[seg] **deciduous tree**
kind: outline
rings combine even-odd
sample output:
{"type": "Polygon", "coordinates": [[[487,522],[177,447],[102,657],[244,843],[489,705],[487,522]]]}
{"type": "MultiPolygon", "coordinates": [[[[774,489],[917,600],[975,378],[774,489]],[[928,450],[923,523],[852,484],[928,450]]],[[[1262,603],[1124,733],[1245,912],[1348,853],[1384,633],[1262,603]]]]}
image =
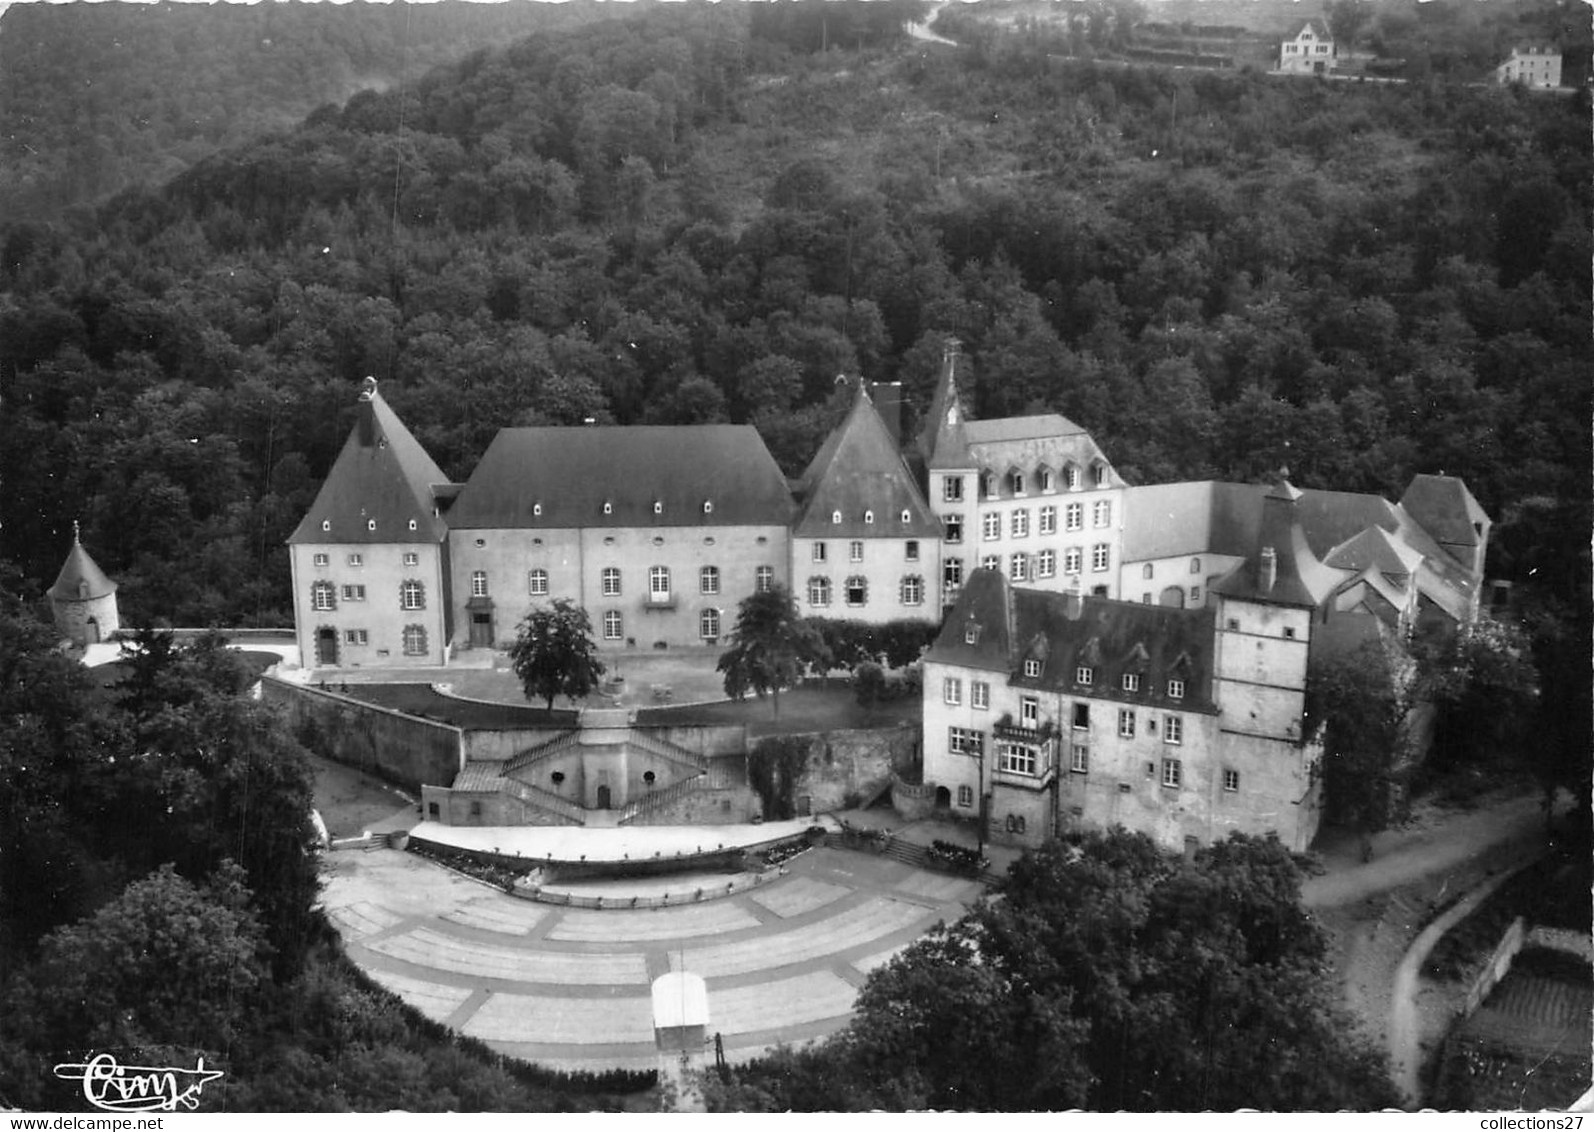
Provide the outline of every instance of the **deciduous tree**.
{"type": "Polygon", "coordinates": [[[778,719],[779,694],[782,689],[794,685],[805,664],[828,664],[828,656],[819,633],[801,619],[791,593],[778,585],[768,591],[752,593],[740,603],[736,623],[728,639],[730,647],[719,659],[716,669],[724,674],[725,693],[740,701],[750,689],[760,696],[771,693],[773,717],[778,719]]]}
{"type": "Polygon", "coordinates": [[[606,669],[598,656],[587,611],[564,598],[555,598],[549,607],[534,608],[521,622],[509,651],[514,670],[521,680],[527,698],[544,698],[551,712],[556,697],[563,695],[572,699],[583,699],[596,687],[606,669]]]}

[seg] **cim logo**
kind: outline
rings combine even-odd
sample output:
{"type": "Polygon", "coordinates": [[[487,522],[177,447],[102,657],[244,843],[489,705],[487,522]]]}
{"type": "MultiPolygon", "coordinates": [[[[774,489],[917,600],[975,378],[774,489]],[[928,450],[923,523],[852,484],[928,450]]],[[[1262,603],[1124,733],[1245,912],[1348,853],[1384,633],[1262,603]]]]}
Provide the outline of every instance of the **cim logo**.
{"type": "Polygon", "coordinates": [[[206,1069],[203,1057],[198,1058],[196,1068],[122,1066],[112,1054],[102,1053],[83,1063],[65,1063],[54,1066],[54,1074],[62,1080],[81,1080],[84,1099],[97,1108],[112,1112],[176,1111],[179,1105],[191,1111],[196,1110],[204,1085],[223,1076],[221,1071],[206,1069]]]}

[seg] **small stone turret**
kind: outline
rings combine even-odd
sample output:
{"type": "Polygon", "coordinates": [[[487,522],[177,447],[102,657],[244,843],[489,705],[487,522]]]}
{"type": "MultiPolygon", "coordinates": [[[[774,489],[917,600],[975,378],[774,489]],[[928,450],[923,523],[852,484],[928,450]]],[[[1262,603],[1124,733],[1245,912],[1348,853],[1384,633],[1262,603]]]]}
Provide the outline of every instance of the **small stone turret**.
{"type": "Polygon", "coordinates": [[[79,524],[74,521],[74,541],[65,563],[48,593],[57,630],[76,645],[85,646],[109,639],[120,627],[115,594],[117,587],[101,570],[81,544],[79,524]]]}

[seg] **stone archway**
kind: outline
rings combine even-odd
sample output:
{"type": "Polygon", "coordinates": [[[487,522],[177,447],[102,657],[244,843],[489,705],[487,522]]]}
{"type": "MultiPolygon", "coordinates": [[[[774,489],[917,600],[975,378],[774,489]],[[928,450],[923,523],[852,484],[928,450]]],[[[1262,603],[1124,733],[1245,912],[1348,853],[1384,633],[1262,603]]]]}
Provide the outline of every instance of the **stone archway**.
{"type": "Polygon", "coordinates": [[[610,787],[606,784],[601,784],[597,786],[596,795],[596,808],[600,810],[610,810],[612,802],[610,787]]]}
{"type": "Polygon", "coordinates": [[[951,794],[949,788],[945,786],[937,786],[935,793],[935,800],[934,804],[937,811],[950,809],[951,805],[951,794]]]}

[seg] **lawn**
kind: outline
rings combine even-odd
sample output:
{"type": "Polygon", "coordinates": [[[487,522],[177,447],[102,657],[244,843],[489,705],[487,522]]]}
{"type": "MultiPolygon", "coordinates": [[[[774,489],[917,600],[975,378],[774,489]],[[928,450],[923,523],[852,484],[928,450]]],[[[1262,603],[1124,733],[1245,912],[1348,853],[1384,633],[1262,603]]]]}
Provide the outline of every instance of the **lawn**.
{"type": "Polygon", "coordinates": [[[921,715],[921,701],[917,698],[902,699],[866,707],[859,704],[850,686],[833,684],[809,684],[780,694],[778,721],[773,716],[772,699],[751,697],[744,700],[664,708],[648,708],[637,711],[638,726],[663,726],[689,724],[746,724],[750,737],[841,730],[887,728],[902,725],[918,726],[921,715]]]}

